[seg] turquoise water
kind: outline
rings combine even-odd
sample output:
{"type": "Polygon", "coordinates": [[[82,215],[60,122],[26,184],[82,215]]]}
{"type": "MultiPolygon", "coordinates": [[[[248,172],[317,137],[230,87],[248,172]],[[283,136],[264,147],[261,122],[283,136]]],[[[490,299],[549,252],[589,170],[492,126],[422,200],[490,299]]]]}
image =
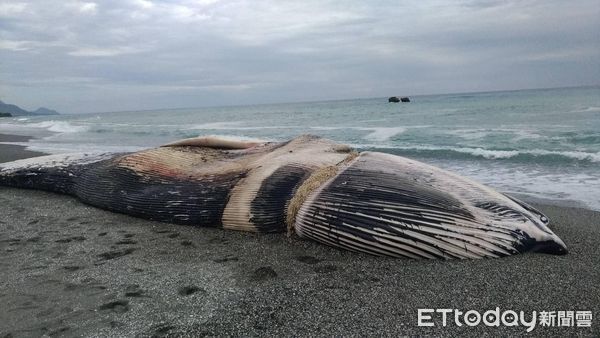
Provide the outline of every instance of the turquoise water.
{"type": "Polygon", "coordinates": [[[376,150],[415,158],[471,177],[504,191],[555,200],[570,200],[600,211],[600,87],[574,88],[529,90],[480,93],[414,96],[411,103],[387,104],[387,98],[379,98],[321,102],[146,111],[4,119],[0,123],[0,132],[31,134],[41,138],[25,144],[31,149],[55,153],[81,151],[131,151],[159,145],[172,140],[200,135],[219,135],[238,138],[284,140],[305,133],[315,134],[353,145],[361,150],[376,150]]]}

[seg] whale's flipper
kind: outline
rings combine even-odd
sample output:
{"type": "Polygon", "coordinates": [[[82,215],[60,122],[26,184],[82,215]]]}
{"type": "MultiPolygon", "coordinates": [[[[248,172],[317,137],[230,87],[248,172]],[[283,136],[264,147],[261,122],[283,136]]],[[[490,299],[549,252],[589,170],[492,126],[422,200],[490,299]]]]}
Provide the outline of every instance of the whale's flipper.
{"type": "Polygon", "coordinates": [[[546,226],[548,219],[539,212],[478,183],[449,172],[412,160],[388,154],[365,152],[317,190],[305,201],[297,215],[295,229],[300,236],[313,239],[337,247],[379,255],[400,256],[414,258],[472,258],[497,257],[530,251],[538,251],[559,254],[567,253],[563,242],[546,226]]]}

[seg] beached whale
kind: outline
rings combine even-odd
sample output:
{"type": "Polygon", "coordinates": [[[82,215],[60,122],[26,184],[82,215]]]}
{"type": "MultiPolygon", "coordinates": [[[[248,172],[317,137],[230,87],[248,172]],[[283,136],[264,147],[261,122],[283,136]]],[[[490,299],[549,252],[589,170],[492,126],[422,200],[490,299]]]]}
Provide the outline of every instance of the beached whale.
{"type": "Polygon", "coordinates": [[[0,185],[45,190],[73,195],[88,204],[108,210],[157,221],[256,232],[288,232],[335,247],[378,255],[415,258],[473,258],[498,257],[527,252],[566,254],[566,245],[547,227],[548,219],[542,213],[524,203],[464,177],[408,158],[375,152],[356,153],[349,147],[316,136],[304,135],[286,142],[247,142],[205,137],[182,140],[157,148],[126,154],[80,154],[52,155],[0,164],[0,185]]]}

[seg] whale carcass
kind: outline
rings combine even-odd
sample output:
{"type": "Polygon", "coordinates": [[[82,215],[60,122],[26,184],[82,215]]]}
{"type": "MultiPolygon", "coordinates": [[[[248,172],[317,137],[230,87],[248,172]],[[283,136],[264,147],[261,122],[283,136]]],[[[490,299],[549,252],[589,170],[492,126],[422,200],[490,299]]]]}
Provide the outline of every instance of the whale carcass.
{"type": "Polygon", "coordinates": [[[564,242],[548,228],[548,218],[527,204],[464,177],[408,158],[375,152],[357,153],[347,146],[315,136],[304,135],[285,142],[247,142],[205,137],[186,139],[155,148],[132,153],[110,154],[72,154],[52,155],[0,164],[0,185],[44,190],[73,195],[85,203],[111,211],[163,222],[255,232],[288,232],[338,248],[386,256],[416,258],[474,258],[499,257],[528,252],[563,254],[567,252],[564,242]]]}

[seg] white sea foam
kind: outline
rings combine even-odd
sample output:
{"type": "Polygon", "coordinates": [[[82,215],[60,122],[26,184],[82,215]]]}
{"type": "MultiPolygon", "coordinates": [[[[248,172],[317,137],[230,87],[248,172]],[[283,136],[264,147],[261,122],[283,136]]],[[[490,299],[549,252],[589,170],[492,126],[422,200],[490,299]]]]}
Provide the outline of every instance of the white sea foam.
{"type": "Polygon", "coordinates": [[[341,126],[314,126],[309,129],[318,130],[341,130],[348,129],[352,130],[371,131],[362,138],[372,141],[385,141],[393,137],[406,131],[406,127],[363,127],[341,126]]]}
{"type": "Polygon", "coordinates": [[[368,134],[363,139],[374,141],[385,141],[393,137],[406,131],[406,128],[402,127],[380,127],[376,128],[360,128],[360,130],[368,130],[372,132],[368,134]]]}
{"type": "Polygon", "coordinates": [[[589,106],[581,109],[571,111],[572,113],[589,112],[600,112],[600,107],[593,106],[589,106]]]}
{"type": "Polygon", "coordinates": [[[442,151],[449,151],[467,154],[488,159],[505,159],[510,158],[516,156],[520,154],[520,152],[516,150],[492,150],[480,148],[458,147],[440,147],[423,145],[421,146],[395,147],[394,148],[409,150],[419,150],[442,151]]]}
{"type": "Polygon", "coordinates": [[[537,131],[528,129],[518,129],[496,128],[491,129],[476,128],[473,129],[458,129],[445,131],[446,134],[457,136],[463,139],[468,140],[479,140],[492,135],[501,133],[508,134],[514,134],[513,141],[517,141],[529,139],[539,139],[545,136],[539,134],[537,131]]]}
{"type": "Polygon", "coordinates": [[[556,155],[568,157],[573,159],[582,160],[580,161],[587,160],[593,162],[600,162],[600,152],[592,153],[588,152],[576,151],[552,151],[537,149],[532,150],[523,152],[533,155],[556,155]]]}
{"type": "Polygon", "coordinates": [[[539,139],[544,137],[546,137],[534,131],[530,130],[516,130],[512,132],[515,134],[515,138],[512,140],[515,141],[525,140],[532,139],[539,139]]]}
{"type": "Polygon", "coordinates": [[[474,155],[488,159],[507,159],[520,155],[545,156],[561,156],[582,161],[600,162],[600,152],[594,153],[578,151],[552,151],[539,149],[525,150],[491,150],[480,148],[464,148],[442,147],[438,148],[432,147],[422,147],[422,149],[435,150],[447,150],[474,155]]]}
{"type": "Polygon", "coordinates": [[[481,139],[491,134],[493,132],[489,129],[456,129],[454,130],[449,130],[445,131],[445,133],[450,135],[457,136],[464,139],[468,140],[472,140],[481,139]]]}
{"type": "Polygon", "coordinates": [[[433,160],[433,164],[461,174],[474,179],[504,192],[522,194],[549,200],[577,201],[592,209],[600,210],[600,177],[586,172],[571,173],[567,176],[563,172],[545,171],[540,171],[527,167],[517,167],[486,164],[482,162],[475,162],[467,166],[463,163],[459,164],[433,160]]]}
{"type": "Polygon", "coordinates": [[[581,161],[600,162],[600,152],[566,151],[552,151],[540,149],[524,150],[493,150],[481,148],[461,147],[432,146],[426,145],[419,145],[401,146],[391,145],[369,144],[352,144],[353,147],[358,148],[369,148],[392,149],[397,149],[411,151],[447,151],[467,154],[488,159],[509,159],[520,155],[541,156],[561,156],[581,161]]]}
{"type": "Polygon", "coordinates": [[[51,121],[46,121],[35,123],[26,124],[23,126],[27,127],[40,128],[45,129],[52,132],[61,133],[73,133],[84,132],[88,130],[88,126],[84,126],[74,125],[68,122],[64,121],[59,121],[49,120],[51,121]]]}
{"type": "Polygon", "coordinates": [[[511,151],[495,150],[489,150],[481,148],[450,148],[449,150],[455,151],[460,153],[464,153],[482,157],[488,159],[504,159],[513,157],[519,155],[519,151],[509,150],[511,151]]]}

